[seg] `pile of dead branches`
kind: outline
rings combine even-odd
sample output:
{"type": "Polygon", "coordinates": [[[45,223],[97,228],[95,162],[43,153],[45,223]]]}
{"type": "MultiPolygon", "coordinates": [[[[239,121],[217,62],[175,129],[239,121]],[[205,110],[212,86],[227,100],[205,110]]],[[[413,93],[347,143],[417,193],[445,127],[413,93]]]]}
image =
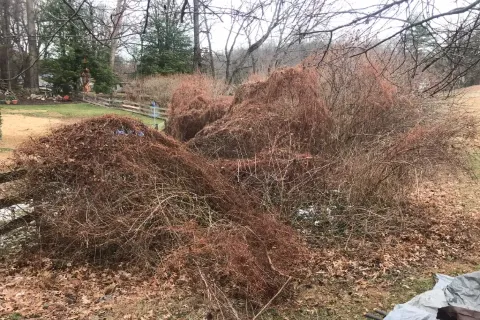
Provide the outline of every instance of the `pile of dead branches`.
{"type": "Polygon", "coordinates": [[[132,119],[113,116],[106,116],[59,128],[48,135],[25,143],[15,152],[15,165],[26,169],[26,176],[18,186],[18,193],[24,199],[30,199],[35,209],[34,215],[40,235],[42,248],[53,255],[69,259],[78,259],[99,262],[126,261],[163,267],[169,276],[182,276],[203,287],[208,286],[217,293],[219,289],[230,297],[239,295],[263,304],[284,284],[290,274],[301,264],[303,247],[293,230],[283,224],[271,213],[261,210],[253,200],[224,177],[202,157],[191,153],[176,141],[132,119]]]}
{"type": "Polygon", "coordinates": [[[231,181],[241,185],[258,199],[265,207],[279,209],[286,217],[296,222],[304,219],[319,234],[332,238],[339,237],[347,241],[354,232],[361,237],[371,233],[371,225],[375,225],[376,233],[391,232],[398,222],[394,217],[408,201],[408,196],[420,178],[434,174],[440,168],[454,169],[461,167],[464,156],[451,146],[472,136],[474,126],[471,118],[463,114],[450,112],[446,102],[416,96],[404,78],[387,78],[386,66],[380,61],[368,60],[363,57],[349,58],[339,55],[313,69],[302,66],[275,71],[267,80],[246,83],[237,90],[230,110],[221,118],[199,131],[187,145],[194,151],[214,160],[217,166],[231,181]]]}
{"type": "Polygon", "coordinates": [[[169,105],[169,120],[166,127],[166,132],[181,141],[187,141],[191,139],[201,130],[207,125],[223,117],[230,107],[233,97],[221,95],[224,88],[218,86],[218,82],[205,76],[199,75],[185,76],[178,85],[171,98],[169,105]]]}

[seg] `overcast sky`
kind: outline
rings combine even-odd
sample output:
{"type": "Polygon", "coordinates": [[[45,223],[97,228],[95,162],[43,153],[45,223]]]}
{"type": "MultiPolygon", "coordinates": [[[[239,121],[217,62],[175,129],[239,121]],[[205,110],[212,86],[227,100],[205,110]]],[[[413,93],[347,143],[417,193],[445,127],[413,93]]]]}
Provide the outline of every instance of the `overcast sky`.
{"type": "MultiPolygon", "coordinates": [[[[213,34],[212,45],[215,51],[223,51],[228,35],[231,24],[231,19],[225,16],[222,23],[217,18],[212,31],[213,34]]],[[[363,8],[380,4],[385,3],[385,0],[363,0],[359,1],[343,0],[337,0],[335,7],[339,10],[343,10],[363,8]]],[[[457,7],[460,7],[464,5],[464,1],[448,0],[433,0],[433,2],[438,9],[437,13],[449,11],[457,7]]],[[[376,26],[379,37],[386,36],[397,30],[401,23],[399,22],[385,21],[376,26]]],[[[212,5],[219,7],[236,7],[240,4],[241,0],[213,0],[212,5]]],[[[350,15],[344,15],[332,22],[335,25],[341,25],[349,22],[356,17],[350,15]]],[[[246,47],[246,39],[242,38],[239,42],[246,47]]],[[[403,18],[407,18],[408,12],[404,11],[403,13],[403,18]]],[[[271,40],[274,40],[275,35],[271,35],[271,40]]],[[[421,11],[419,7],[417,11],[421,11]]]]}
{"type": "MultiPolygon", "coordinates": [[[[232,23],[231,17],[227,15],[222,16],[222,22],[218,17],[210,16],[215,22],[212,28],[212,45],[214,50],[223,52],[228,36],[230,27],[232,23]]],[[[380,4],[384,4],[388,0],[335,0],[334,8],[341,10],[349,10],[363,8],[380,4]]],[[[396,30],[402,24],[399,22],[385,21],[375,25],[375,29],[379,37],[387,36],[396,30]]],[[[434,3],[438,10],[436,13],[449,11],[453,9],[464,5],[464,1],[452,0],[430,0],[430,3],[434,3]]],[[[212,0],[211,4],[212,8],[237,8],[242,4],[242,0],[212,0]]],[[[330,22],[333,25],[341,25],[347,23],[356,17],[352,15],[344,15],[330,22]]],[[[116,4],[116,0],[98,0],[113,9],[116,4]]],[[[236,45],[245,46],[248,44],[245,37],[239,37],[236,45]]],[[[400,12],[401,18],[406,18],[410,12],[400,12]]],[[[272,16],[272,12],[266,11],[266,21],[272,16]]],[[[207,46],[204,35],[202,35],[202,46],[207,46]]],[[[269,40],[274,41],[276,34],[272,34],[269,40]]],[[[420,13],[422,8],[415,8],[415,12],[420,13]]],[[[371,12],[376,9],[370,9],[371,12]]],[[[363,25],[358,28],[363,28],[363,25]]]]}

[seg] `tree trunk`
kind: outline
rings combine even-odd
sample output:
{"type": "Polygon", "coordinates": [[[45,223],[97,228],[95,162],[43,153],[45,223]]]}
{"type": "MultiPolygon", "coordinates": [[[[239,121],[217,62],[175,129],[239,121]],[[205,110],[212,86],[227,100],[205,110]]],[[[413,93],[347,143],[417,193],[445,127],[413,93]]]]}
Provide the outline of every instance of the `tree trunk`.
{"type": "Polygon", "coordinates": [[[215,78],[215,70],[213,54],[211,39],[211,27],[208,26],[207,16],[205,12],[204,13],[204,22],[206,30],[205,30],[207,37],[209,53],[210,71],[213,78],[215,78]]]}
{"type": "Polygon", "coordinates": [[[231,61],[230,56],[226,56],[225,63],[225,80],[226,82],[229,81],[230,77],[230,71],[231,61]]]}
{"type": "MultiPolygon", "coordinates": [[[[258,73],[257,72],[256,64],[256,60],[253,51],[251,55],[252,72],[254,74],[258,73]]],[[[251,41],[250,36],[247,36],[248,44],[250,48],[252,44],[251,41]]]]}
{"type": "Polygon", "coordinates": [[[115,60],[116,53],[118,44],[118,39],[116,39],[118,35],[122,25],[122,21],[123,15],[125,10],[126,0],[117,0],[117,4],[115,12],[115,16],[112,34],[111,48],[110,57],[110,67],[112,71],[114,70],[115,60]]]}
{"type": "Polygon", "coordinates": [[[9,11],[10,5],[10,0],[1,0],[1,12],[0,21],[2,33],[2,39],[0,49],[0,79],[3,79],[0,84],[6,87],[11,90],[10,58],[10,45],[11,41],[10,30],[10,15],[9,11]]]}
{"type": "Polygon", "coordinates": [[[272,25],[261,38],[251,45],[248,48],[244,55],[239,59],[237,64],[235,68],[231,73],[230,78],[227,78],[227,82],[228,84],[232,84],[234,80],[237,75],[242,69],[249,56],[259,48],[266,40],[270,34],[277,24],[272,24],[272,25]]]}
{"type": "Polygon", "coordinates": [[[193,60],[194,70],[198,72],[201,70],[201,57],[200,38],[200,34],[199,9],[200,3],[199,5],[199,0],[193,0],[194,12],[193,11],[194,27],[194,55],[193,60]]]}
{"type": "Polygon", "coordinates": [[[280,17],[280,13],[282,9],[284,2],[282,1],[278,1],[275,8],[274,17],[270,23],[270,24],[265,32],[262,37],[252,44],[250,44],[248,48],[241,58],[237,60],[237,62],[234,70],[231,72],[230,77],[227,77],[226,80],[228,84],[232,84],[234,80],[243,68],[248,58],[267,40],[271,33],[280,23],[281,18],[280,17]]]}
{"type": "Polygon", "coordinates": [[[171,7],[171,0],[167,0],[167,2],[164,13],[165,19],[165,46],[166,50],[170,50],[173,42],[170,31],[171,27],[170,15],[171,7]]]}
{"type": "Polygon", "coordinates": [[[39,87],[38,70],[37,60],[38,56],[38,48],[37,44],[35,23],[34,4],[34,0],[26,0],[27,23],[28,45],[28,60],[27,67],[32,67],[26,71],[25,78],[24,87],[29,88],[37,91],[39,87]]]}

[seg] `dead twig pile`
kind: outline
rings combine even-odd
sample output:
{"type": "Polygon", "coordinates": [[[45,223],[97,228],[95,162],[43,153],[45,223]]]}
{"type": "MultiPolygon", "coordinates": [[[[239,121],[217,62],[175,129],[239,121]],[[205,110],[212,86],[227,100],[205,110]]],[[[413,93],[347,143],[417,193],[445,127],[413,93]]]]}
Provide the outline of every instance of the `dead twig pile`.
{"type": "Polygon", "coordinates": [[[274,72],[267,80],[244,84],[237,90],[232,106],[225,116],[201,130],[188,144],[192,150],[215,160],[217,167],[234,182],[243,186],[258,198],[266,208],[278,208],[287,217],[297,222],[305,222],[317,235],[330,239],[337,244],[354,240],[353,236],[372,235],[373,242],[378,244],[377,237],[398,230],[400,213],[407,205],[409,193],[420,179],[443,167],[458,168],[463,158],[452,145],[472,136],[475,127],[471,118],[461,114],[450,112],[446,103],[414,96],[409,85],[402,86],[402,78],[388,79],[386,69],[381,63],[360,57],[355,59],[338,56],[314,69],[302,67],[284,69],[274,72]]]}
{"type": "Polygon", "coordinates": [[[267,81],[253,82],[241,86],[236,92],[232,106],[229,111],[223,118],[200,131],[190,143],[191,147],[210,157],[229,158],[250,158],[261,151],[288,146],[303,152],[311,152],[313,148],[321,149],[325,142],[322,138],[332,125],[328,112],[320,96],[318,77],[314,70],[306,70],[299,68],[288,68],[273,73],[267,81]]]}
{"type": "Polygon", "coordinates": [[[107,116],[70,125],[53,131],[50,135],[27,142],[15,152],[15,164],[27,170],[26,178],[17,186],[23,199],[32,199],[43,250],[70,259],[87,259],[101,263],[118,260],[157,265],[161,264],[168,276],[182,275],[203,287],[202,277],[229,297],[240,296],[261,303],[267,302],[279,289],[302,260],[302,245],[293,230],[280,222],[270,213],[260,210],[250,197],[229,182],[203,158],[187,151],[183,146],[164,135],[132,119],[113,116],[107,116]]]}
{"type": "Polygon", "coordinates": [[[219,95],[218,88],[216,88],[216,82],[213,80],[201,75],[191,75],[183,80],[178,86],[172,96],[169,106],[169,120],[166,128],[166,132],[181,141],[187,141],[191,139],[201,130],[207,125],[223,117],[230,107],[233,97],[219,95]]]}

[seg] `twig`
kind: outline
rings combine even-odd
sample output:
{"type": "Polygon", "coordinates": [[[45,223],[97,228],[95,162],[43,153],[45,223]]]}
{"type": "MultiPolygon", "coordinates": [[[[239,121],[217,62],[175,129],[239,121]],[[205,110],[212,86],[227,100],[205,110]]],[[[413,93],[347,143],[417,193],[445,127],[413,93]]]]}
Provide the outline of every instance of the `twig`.
{"type": "MultiPolygon", "coordinates": [[[[233,306],[231,302],[223,291],[214,283],[213,285],[215,286],[216,291],[221,293],[224,299],[228,306],[231,310],[234,316],[237,320],[240,320],[240,318],[237,312],[233,306]]],[[[216,295],[214,295],[216,299],[220,306],[220,302],[216,297],[216,295]]],[[[221,307],[220,309],[221,311],[223,309],[221,307]]],[[[222,311],[222,315],[223,315],[223,311],[222,311]]]]}
{"type": "Polygon", "coordinates": [[[150,2],[152,1],[148,0],[147,2],[146,15],[144,27],[142,33],[143,35],[146,34],[147,29],[148,25],[149,18],[150,2]]]}
{"type": "Polygon", "coordinates": [[[5,79],[0,79],[0,81],[9,81],[14,80],[18,78],[27,71],[37,64],[41,57],[47,50],[49,46],[54,39],[61,30],[77,16],[83,5],[86,1],[87,0],[83,0],[75,12],[75,9],[74,12],[53,34],[45,45],[45,48],[38,54],[37,58],[33,61],[31,65],[21,71],[16,75],[13,77],[5,79]]]}
{"type": "MultiPolygon", "coordinates": [[[[107,44],[99,39],[87,25],[83,19],[79,16],[78,17],[79,19],[88,33],[92,36],[94,40],[95,40],[102,45],[106,47],[110,48],[107,44]]],[[[62,1],[65,5],[69,7],[69,9],[75,13],[75,15],[77,15],[79,11],[79,9],[77,10],[69,3],[65,0],[62,0],[62,1]]]]}
{"type": "Polygon", "coordinates": [[[207,291],[207,297],[209,301],[209,303],[212,299],[208,283],[207,282],[204,275],[199,266],[197,266],[199,274],[202,280],[203,281],[207,291]]]}
{"type": "Polygon", "coordinates": [[[279,270],[274,266],[269,254],[268,255],[268,251],[266,252],[267,258],[272,269],[273,270],[283,276],[291,278],[293,277],[284,273],[279,270]]]}
{"type": "Polygon", "coordinates": [[[279,290],[258,313],[254,316],[252,320],[256,320],[270,305],[275,299],[283,290],[291,280],[293,278],[290,276],[279,290]]]}
{"type": "Polygon", "coordinates": [[[351,229],[348,237],[344,247],[344,250],[347,250],[349,242],[353,233],[353,226],[351,229]]]}

